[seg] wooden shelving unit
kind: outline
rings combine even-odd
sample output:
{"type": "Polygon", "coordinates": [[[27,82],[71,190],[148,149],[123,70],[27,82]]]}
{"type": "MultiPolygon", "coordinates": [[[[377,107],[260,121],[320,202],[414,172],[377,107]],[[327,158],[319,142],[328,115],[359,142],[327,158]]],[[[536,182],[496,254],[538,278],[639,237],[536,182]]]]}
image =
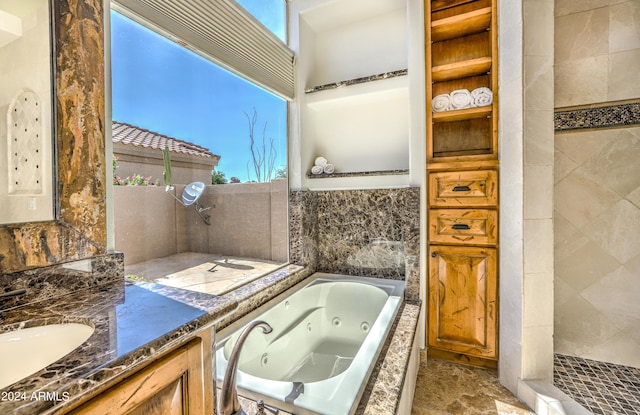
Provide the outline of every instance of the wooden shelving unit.
{"type": "Polygon", "coordinates": [[[497,92],[497,68],[496,9],[495,0],[465,0],[433,1],[425,0],[425,23],[427,79],[427,157],[429,161],[454,161],[457,156],[473,156],[475,160],[497,159],[497,97],[494,93],[492,106],[436,113],[432,113],[431,106],[433,97],[460,89],[472,90],[481,87],[485,87],[497,92]],[[445,128],[436,125],[443,122],[458,122],[458,126],[450,125],[445,128]],[[482,131],[482,134],[468,134],[469,130],[482,131]],[[460,146],[459,153],[453,145],[453,142],[460,146]],[[442,142],[451,142],[443,147],[442,142]],[[476,120],[486,119],[482,122],[476,120]]]}
{"type": "Polygon", "coordinates": [[[427,130],[428,216],[428,319],[427,326],[429,355],[481,366],[496,367],[498,358],[498,295],[498,190],[497,77],[497,0],[425,0],[425,22],[427,90],[427,130]],[[494,93],[491,105],[432,113],[432,97],[462,89],[473,90],[480,87],[488,88],[494,93]]]}

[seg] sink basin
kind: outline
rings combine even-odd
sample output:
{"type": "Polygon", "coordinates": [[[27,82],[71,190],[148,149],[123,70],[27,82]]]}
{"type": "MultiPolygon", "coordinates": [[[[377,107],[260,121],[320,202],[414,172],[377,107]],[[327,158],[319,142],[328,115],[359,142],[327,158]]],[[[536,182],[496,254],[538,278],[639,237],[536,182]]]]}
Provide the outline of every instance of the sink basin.
{"type": "Polygon", "coordinates": [[[0,390],[46,367],[73,351],[88,339],[94,331],[94,328],[88,325],[75,323],[66,323],[37,326],[13,331],[0,334],[0,386],[0,390]]]}

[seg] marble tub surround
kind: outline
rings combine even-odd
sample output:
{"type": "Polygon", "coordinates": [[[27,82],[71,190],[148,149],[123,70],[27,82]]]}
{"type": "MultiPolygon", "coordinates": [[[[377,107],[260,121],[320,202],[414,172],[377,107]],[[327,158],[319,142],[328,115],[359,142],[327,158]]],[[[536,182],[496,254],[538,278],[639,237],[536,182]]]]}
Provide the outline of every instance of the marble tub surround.
{"type": "Polygon", "coordinates": [[[409,367],[412,349],[417,331],[417,324],[419,320],[420,305],[405,303],[400,311],[398,318],[375,366],[355,415],[395,415],[398,409],[407,371],[409,367]]]}
{"type": "Polygon", "coordinates": [[[291,263],[303,265],[310,269],[312,272],[317,268],[318,262],[318,249],[317,245],[318,235],[318,200],[317,196],[314,192],[304,191],[291,191],[289,198],[289,257],[291,263]]]}
{"type": "MultiPolygon", "coordinates": [[[[4,293],[19,290],[25,290],[25,294],[0,300],[0,311],[55,298],[83,290],[117,282],[121,282],[124,274],[124,257],[122,253],[112,253],[98,256],[88,259],[7,274],[0,274],[0,293],[4,293]]],[[[0,324],[3,319],[0,315],[0,324]]]]}
{"type": "Polygon", "coordinates": [[[293,191],[290,197],[290,262],[308,266],[313,271],[404,280],[406,301],[419,302],[419,253],[420,245],[419,232],[420,190],[417,186],[406,188],[321,191],[293,191]]]}
{"type": "Polygon", "coordinates": [[[0,401],[0,413],[27,414],[41,413],[52,414],[58,413],[112,382],[118,376],[141,367],[161,354],[173,348],[234,310],[237,304],[231,299],[149,284],[137,284],[121,281],[84,290],[43,302],[34,303],[2,312],[4,319],[0,330],[9,331],[22,327],[63,322],[78,322],[92,325],[95,329],[91,337],[76,350],[44,369],[4,389],[5,392],[15,392],[15,399],[0,401]],[[50,399],[31,399],[42,392],[49,392],[50,399]]]}
{"type": "Polygon", "coordinates": [[[405,289],[405,298],[410,301],[419,301],[419,254],[420,244],[419,233],[420,191],[418,187],[364,190],[343,190],[314,192],[317,202],[317,216],[318,230],[316,243],[318,255],[316,271],[332,273],[404,280],[406,284],[405,289]]]}
{"type": "Polygon", "coordinates": [[[328,90],[335,89],[347,86],[370,82],[380,80],[392,78],[400,76],[406,76],[408,73],[408,68],[399,70],[383,73],[352,79],[316,86],[310,88],[304,89],[306,94],[313,93],[328,90]]]}

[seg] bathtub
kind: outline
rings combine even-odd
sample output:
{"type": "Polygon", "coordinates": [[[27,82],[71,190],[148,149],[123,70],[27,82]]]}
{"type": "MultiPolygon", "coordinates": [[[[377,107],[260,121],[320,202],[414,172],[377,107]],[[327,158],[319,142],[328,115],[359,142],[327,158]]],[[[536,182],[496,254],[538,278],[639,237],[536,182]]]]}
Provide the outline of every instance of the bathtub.
{"type": "Polygon", "coordinates": [[[216,376],[220,387],[227,365],[227,360],[238,336],[247,323],[254,320],[264,320],[274,328],[268,335],[257,329],[251,333],[243,346],[238,366],[237,385],[240,395],[256,400],[260,399],[277,408],[297,414],[347,415],[355,412],[373,367],[402,303],[404,294],[404,282],[392,280],[317,273],[217,334],[215,358],[216,376]]]}

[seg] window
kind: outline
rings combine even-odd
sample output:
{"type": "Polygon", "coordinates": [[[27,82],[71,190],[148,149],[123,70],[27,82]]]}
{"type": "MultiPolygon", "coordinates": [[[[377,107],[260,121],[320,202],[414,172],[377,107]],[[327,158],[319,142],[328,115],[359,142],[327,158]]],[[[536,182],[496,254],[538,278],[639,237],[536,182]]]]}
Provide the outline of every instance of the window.
{"type": "Polygon", "coordinates": [[[280,39],[286,43],[286,5],[284,0],[237,0],[237,2],[280,39]]]}
{"type": "Polygon", "coordinates": [[[221,294],[278,267],[288,261],[287,165],[287,92],[272,84],[270,91],[250,81],[253,75],[242,72],[242,66],[209,57],[210,51],[203,51],[173,34],[180,30],[168,30],[139,17],[128,9],[117,7],[111,13],[112,106],[114,154],[115,248],[125,254],[125,273],[148,281],[216,294],[221,294]],[[182,189],[192,182],[203,182],[207,187],[194,208],[180,203],[182,189]],[[166,194],[163,184],[163,147],[170,148],[172,184],[176,186],[166,194]]]}

